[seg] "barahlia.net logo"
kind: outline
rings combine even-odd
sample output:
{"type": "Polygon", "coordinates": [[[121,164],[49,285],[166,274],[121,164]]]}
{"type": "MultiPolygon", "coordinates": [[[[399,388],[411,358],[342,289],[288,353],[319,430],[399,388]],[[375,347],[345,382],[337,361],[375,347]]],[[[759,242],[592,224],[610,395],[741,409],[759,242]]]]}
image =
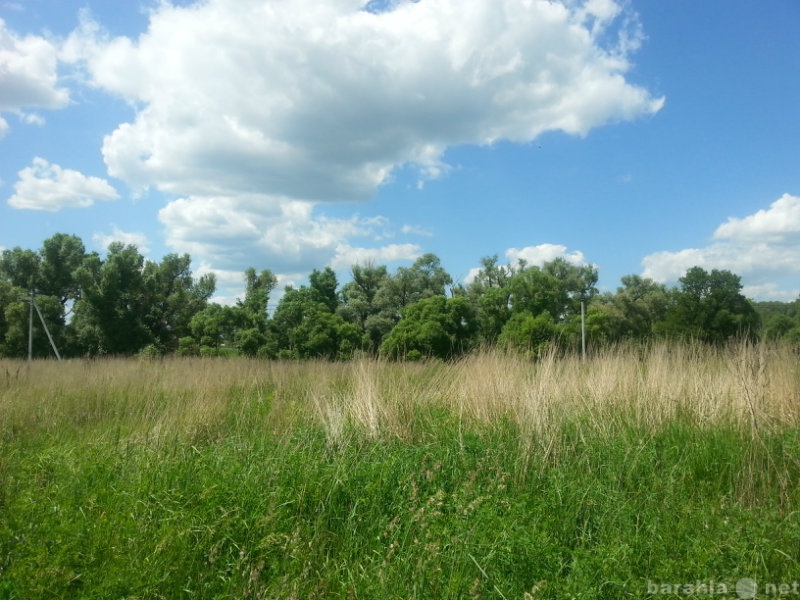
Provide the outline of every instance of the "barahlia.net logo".
{"type": "Polygon", "coordinates": [[[678,583],[647,581],[647,593],[652,596],[659,595],[687,596],[694,597],[706,595],[745,600],[752,600],[756,598],[800,596],[800,581],[776,583],[761,583],[752,578],[746,577],[738,580],[734,583],[712,580],[678,583]]]}

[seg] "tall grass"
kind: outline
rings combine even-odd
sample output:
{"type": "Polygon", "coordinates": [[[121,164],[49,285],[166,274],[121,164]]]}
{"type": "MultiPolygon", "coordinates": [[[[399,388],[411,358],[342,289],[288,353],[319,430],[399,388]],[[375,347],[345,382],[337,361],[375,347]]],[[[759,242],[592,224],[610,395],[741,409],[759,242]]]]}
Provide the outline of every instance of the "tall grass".
{"type": "Polygon", "coordinates": [[[186,358],[22,363],[0,361],[0,598],[634,598],[651,596],[658,585],[658,597],[690,597],[689,588],[665,587],[713,580],[731,588],[743,576],[766,583],[792,583],[800,575],[800,375],[796,356],[789,347],[740,344],[722,348],[667,344],[610,348],[583,362],[577,357],[548,355],[535,362],[512,355],[484,352],[453,363],[391,363],[367,360],[339,363],[186,358]]]}

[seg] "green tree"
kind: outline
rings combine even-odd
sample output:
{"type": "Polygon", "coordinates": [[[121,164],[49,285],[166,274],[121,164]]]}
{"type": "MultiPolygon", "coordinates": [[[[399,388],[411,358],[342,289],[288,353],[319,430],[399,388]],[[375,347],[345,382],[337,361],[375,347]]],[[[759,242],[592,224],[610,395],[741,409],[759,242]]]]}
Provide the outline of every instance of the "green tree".
{"type": "MultiPolygon", "coordinates": [[[[1,312],[0,324],[2,355],[10,357],[20,357],[27,355],[28,339],[28,329],[30,317],[30,306],[26,300],[30,298],[30,293],[38,287],[40,280],[41,257],[37,252],[16,247],[11,250],[4,250],[0,256],[0,279],[3,285],[0,289],[1,312]]],[[[33,351],[35,356],[46,356],[46,348],[41,344],[44,333],[40,336],[36,335],[33,351]]]]}
{"type": "MultiPolygon", "coordinates": [[[[59,233],[44,241],[42,249],[37,252],[18,248],[4,251],[0,257],[0,277],[15,288],[14,301],[0,306],[6,326],[4,335],[11,335],[11,339],[5,340],[5,352],[9,355],[23,355],[27,353],[27,330],[30,317],[30,305],[16,306],[20,298],[27,297],[33,291],[38,306],[50,332],[62,354],[69,349],[66,340],[70,338],[66,320],[74,302],[79,297],[79,288],[75,279],[75,273],[86,253],[83,244],[78,237],[59,233]]],[[[49,342],[40,324],[37,316],[34,327],[34,356],[42,356],[52,352],[49,342]]]]}
{"type": "Polygon", "coordinates": [[[353,280],[343,286],[341,295],[342,303],[337,311],[345,320],[357,325],[361,333],[361,348],[372,353],[378,353],[382,342],[399,321],[404,308],[422,299],[437,296],[444,296],[447,286],[452,284],[452,279],[442,266],[438,257],[431,253],[420,256],[410,267],[401,267],[393,274],[388,274],[385,266],[376,267],[369,265],[362,267],[353,267],[353,280]]]}
{"type": "Polygon", "coordinates": [[[628,275],[621,278],[622,286],[618,288],[612,302],[619,310],[623,321],[620,330],[621,337],[639,339],[643,339],[653,334],[655,324],[665,319],[670,302],[670,295],[665,285],[656,282],[651,279],[642,277],[638,275],[628,275]]]}
{"type": "Polygon", "coordinates": [[[437,296],[444,296],[447,286],[452,283],[452,277],[442,268],[439,257],[429,253],[418,258],[410,268],[402,267],[398,268],[395,274],[384,279],[380,288],[376,294],[376,301],[380,308],[380,312],[390,319],[399,320],[403,308],[422,299],[437,296]]]}
{"type": "Polygon", "coordinates": [[[229,314],[226,322],[235,324],[235,330],[233,336],[233,343],[241,354],[252,357],[258,356],[273,357],[277,354],[277,345],[270,327],[269,310],[269,299],[277,283],[277,277],[269,270],[262,270],[259,274],[252,266],[245,270],[245,294],[243,300],[238,300],[233,312],[229,314]]]}
{"type": "Polygon", "coordinates": [[[11,304],[19,301],[24,292],[4,279],[0,277],[0,357],[4,357],[15,356],[7,346],[7,341],[6,337],[9,329],[9,322],[7,312],[8,308],[11,304]]]}
{"type": "Polygon", "coordinates": [[[290,333],[290,346],[294,351],[297,358],[325,358],[329,359],[350,358],[361,342],[361,334],[358,328],[352,323],[348,323],[338,315],[322,309],[324,305],[317,304],[304,314],[302,321],[290,333]]]}
{"type": "Polygon", "coordinates": [[[278,352],[284,357],[299,358],[299,351],[295,346],[298,338],[292,332],[301,325],[306,314],[318,312],[325,312],[326,308],[315,300],[306,286],[299,288],[287,286],[273,314],[271,328],[275,335],[278,352]]]}
{"type": "MultiPolygon", "coordinates": [[[[278,356],[297,359],[314,358],[323,358],[332,359],[349,357],[361,344],[362,333],[357,326],[344,320],[340,315],[330,310],[331,304],[323,301],[318,287],[302,286],[298,289],[288,287],[276,309],[272,321],[272,331],[274,332],[278,356]]],[[[331,284],[326,289],[336,289],[331,284]]]]}
{"type": "Polygon", "coordinates": [[[579,314],[581,302],[588,303],[597,293],[598,271],[594,265],[574,265],[561,256],[551,261],[543,264],[542,270],[556,278],[560,282],[568,301],[562,314],[563,317],[568,317],[572,314],[579,314]]]}
{"type": "Polygon", "coordinates": [[[742,288],[740,277],[726,270],[713,269],[710,273],[697,266],[690,269],[680,280],[680,289],[674,292],[672,302],[668,309],[665,320],[659,324],[658,330],[666,334],[685,336],[712,343],[719,343],[738,335],[754,335],[758,330],[759,322],[758,315],[749,300],[740,293],[742,288]]]}
{"type": "Polygon", "coordinates": [[[544,311],[535,316],[528,312],[517,312],[513,314],[503,328],[498,338],[498,345],[502,348],[525,352],[537,357],[554,343],[558,330],[554,319],[550,311],[544,311]]]}
{"type": "Polygon", "coordinates": [[[509,282],[510,301],[513,313],[526,313],[532,316],[537,316],[546,312],[551,316],[554,322],[563,318],[567,311],[570,304],[570,298],[566,288],[558,277],[536,266],[526,268],[514,275],[509,282]]]}
{"type": "Polygon", "coordinates": [[[236,305],[242,312],[242,319],[247,328],[254,328],[262,333],[266,332],[267,323],[269,318],[268,311],[269,298],[277,283],[277,277],[269,270],[263,270],[258,274],[254,268],[250,267],[245,271],[245,280],[246,284],[244,300],[239,300],[236,305]]]}
{"type": "Polygon", "coordinates": [[[191,321],[194,316],[205,308],[209,299],[215,290],[215,276],[211,274],[204,275],[197,282],[193,277],[190,267],[191,259],[189,255],[167,254],[160,263],[146,262],[142,272],[144,315],[144,322],[154,341],[164,351],[176,351],[179,339],[191,334],[191,321]]]}
{"type": "Polygon", "coordinates": [[[240,311],[235,307],[225,306],[215,303],[208,305],[202,310],[193,315],[190,324],[191,336],[195,342],[199,352],[203,354],[218,354],[224,346],[233,347],[241,316],[240,311]]]}
{"type": "Polygon", "coordinates": [[[329,266],[321,271],[314,269],[309,276],[309,286],[313,299],[324,305],[329,313],[334,313],[337,309],[340,303],[339,297],[337,291],[338,283],[336,275],[334,271],[329,266]]]}
{"type": "Polygon", "coordinates": [[[77,236],[58,233],[44,241],[40,254],[40,274],[38,288],[38,293],[57,298],[61,305],[66,308],[67,304],[78,299],[80,290],[76,277],[76,272],[80,267],[86,255],[85,247],[81,239],[77,236]]]}
{"type": "MultiPolygon", "coordinates": [[[[30,306],[29,301],[21,300],[19,296],[7,305],[5,311],[6,320],[8,324],[4,338],[4,353],[8,356],[20,357],[27,355],[29,339],[30,306]]],[[[59,351],[59,355],[63,353],[64,343],[61,329],[55,329],[56,325],[61,322],[63,313],[61,305],[54,296],[37,296],[35,301],[59,351]]],[[[38,314],[33,313],[33,344],[32,351],[33,357],[44,358],[53,356],[53,351],[46,333],[40,322],[38,314]]]]}
{"type": "Polygon", "coordinates": [[[143,275],[144,259],[135,246],[114,242],[109,246],[107,257],[103,260],[95,253],[86,257],[75,275],[81,288],[81,297],[75,308],[75,323],[82,346],[91,354],[133,354],[154,341],[146,323],[148,310],[145,301],[145,288],[143,275]]]}
{"type": "Polygon", "coordinates": [[[388,276],[386,266],[375,266],[371,264],[365,265],[354,265],[351,270],[352,279],[342,287],[341,292],[342,303],[336,311],[344,320],[357,326],[361,335],[360,348],[371,353],[376,353],[379,349],[382,338],[393,326],[396,320],[381,314],[382,306],[377,300],[377,295],[388,276]]]}
{"type": "Polygon", "coordinates": [[[794,336],[799,329],[797,319],[794,319],[785,314],[772,314],[763,324],[761,335],[763,339],[770,340],[779,340],[794,336]]]}
{"type": "Polygon", "coordinates": [[[488,344],[494,344],[511,315],[511,292],[509,283],[515,272],[511,265],[503,266],[498,265],[498,257],[495,255],[481,259],[481,267],[466,289],[466,296],[475,308],[478,325],[478,336],[481,342],[488,344]]]}
{"type": "Polygon", "coordinates": [[[16,247],[10,250],[4,250],[0,258],[0,273],[6,281],[19,288],[27,292],[38,289],[42,279],[41,274],[41,255],[35,251],[29,250],[25,250],[19,247],[16,247]]]}
{"type": "Polygon", "coordinates": [[[754,303],[754,307],[762,324],[761,337],[765,339],[776,340],[789,340],[800,339],[800,303],[799,299],[790,302],[770,301],[763,301],[754,303]]]}
{"type": "Polygon", "coordinates": [[[509,301],[511,308],[511,317],[502,328],[498,341],[504,345],[535,349],[541,345],[541,335],[551,335],[550,341],[559,338],[561,344],[575,345],[581,338],[581,304],[586,309],[597,293],[596,285],[598,277],[597,269],[591,265],[575,265],[562,258],[544,263],[541,267],[526,265],[522,260],[508,281],[509,301]],[[528,316],[514,318],[518,313],[528,316]],[[544,313],[550,318],[543,318],[544,313]]]}
{"type": "Polygon", "coordinates": [[[475,314],[467,299],[463,297],[446,298],[442,296],[430,296],[408,305],[403,311],[402,318],[382,343],[381,354],[393,358],[403,358],[413,353],[428,357],[447,359],[464,352],[469,349],[477,326],[475,314]]]}

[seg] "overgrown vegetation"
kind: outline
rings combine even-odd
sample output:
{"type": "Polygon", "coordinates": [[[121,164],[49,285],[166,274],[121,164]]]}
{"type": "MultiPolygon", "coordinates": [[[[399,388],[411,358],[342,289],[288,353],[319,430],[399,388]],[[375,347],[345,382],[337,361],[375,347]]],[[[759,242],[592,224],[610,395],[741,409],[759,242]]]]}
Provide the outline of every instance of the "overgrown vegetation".
{"type": "Polygon", "coordinates": [[[675,289],[635,275],[625,276],[615,293],[598,293],[598,271],[593,265],[574,265],[562,257],[540,265],[516,264],[500,265],[496,256],[484,258],[469,282],[455,283],[434,254],[421,255],[413,264],[390,273],[385,265],[353,265],[350,279],[341,286],[332,268],[311,271],[307,285],[286,288],[279,300],[271,302],[278,279],[272,271],[249,268],[244,272],[245,294],[231,307],[210,302],[217,284],[212,273],[193,278],[190,255],[167,255],[159,262],[145,260],[135,246],[112,243],[105,257],[87,251],[78,237],[56,233],[37,251],[14,248],[0,254],[0,357],[52,356],[48,330],[64,357],[179,354],[185,356],[243,356],[276,359],[350,359],[366,356],[417,360],[434,357],[447,360],[481,349],[517,350],[533,357],[556,349],[574,351],[582,347],[584,330],[589,348],[598,351],[611,343],[690,339],[718,346],[738,337],[800,343],[800,315],[796,303],[753,303],[743,295],[740,277],[726,270],[689,269],[675,289]],[[33,296],[48,331],[36,320],[30,338],[31,300],[33,296]]]}
{"type": "Polygon", "coordinates": [[[800,572],[800,428],[800,373],[791,347],[745,343],[722,346],[657,344],[612,347],[586,361],[549,351],[534,362],[498,352],[474,354],[455,362],[294,362],[191,358],[0,362],[0,598],[585,598],[704,597],[699,587],[651,591],[658,585],[728,585],[729,598],[738,579],[791,584],[800,572]]]}

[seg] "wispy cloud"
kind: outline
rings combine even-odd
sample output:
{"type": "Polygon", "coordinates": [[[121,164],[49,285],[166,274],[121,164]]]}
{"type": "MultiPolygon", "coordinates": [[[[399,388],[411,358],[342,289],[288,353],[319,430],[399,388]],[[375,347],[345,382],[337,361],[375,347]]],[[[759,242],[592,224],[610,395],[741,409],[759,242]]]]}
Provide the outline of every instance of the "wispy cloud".
{"type": "Polygon", "coordinates": [[[144,256],[150,252],[149,241],[146,235],[142,233],[130,232],[126,232],[113,225],[111,233],[97,233],[93,235],[93,240],[100,249],[106,250],[111,243],[116,242],[120,242],[126,245],[134,245],[144,256]]]}
{"type": "Polygon", "coordinates": [[[392,244],[373,248],[353,247],[346,244],[339,245],[336,250],[336,254],[331,262],[330,266],[335,269],[346,269],[354,265],[377,264],[384,264],[397,261],[412,260],[417,258],[422,254],[422,250],[417,244],[392,244]]]}
{"type": "Polygon", "coordinates": [[[432,231],[419,226],[409,225],[402,225],[401,232],[405,235],[410,235],[426,237],[431,237],[434,235],[432,231]]]}

